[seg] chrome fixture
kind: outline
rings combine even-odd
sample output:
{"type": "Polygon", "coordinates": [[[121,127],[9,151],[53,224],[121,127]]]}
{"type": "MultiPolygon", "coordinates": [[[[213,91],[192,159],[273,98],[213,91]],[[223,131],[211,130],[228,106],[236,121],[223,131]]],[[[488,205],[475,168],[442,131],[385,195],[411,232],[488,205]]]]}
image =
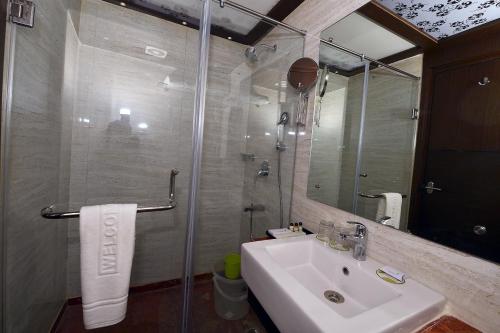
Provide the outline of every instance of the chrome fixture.
{"type": "Polygon", "coordinates": [[[352,242],[353,242],[353,258],[362,261],[366,260],[367,238],[368,231],[365,225],[361,223],[353,221],[348,221],[347,223],[355,225],[356,228],[354,234],[341,234],[341,237],[352,242]]]}
{"type": "Polygon", "coordinates": [[[265,211],[265,206],[260,204],[256,204],[255,206],[252,202],[251,205],[249,207],[245,207],[244,210],[244,212],[250,212],[250,228],[249,237],[251,241],[254,241],[253,228],[253,212],[260,211],[265,211]]]}
{"type": "MultiPolygon", "coordinates": [[[[307,36],[307,31],[303,30],[297,28],[277,20],[246,7],[234,2],[227,0],[212,0],[218,2],[221,8],[227,6],[245,13],[249,14],[275,26],[279,26],[290,31],[295,32],[303,36],[307,36]]],[[[420,78],[397,68],[366,56],[365,55],[341,46],[335,43],[332,38],[331,40],[320,39],[320,42],[334,48],[339,49],[345,52],[358,57],[363,60],[377,64],[379,66],[384,67],[393,71],[397,72],[413,79],[420,79],[420,78]]]]}
{"type": "Polygon", "coordinates": [[[435,191],[441,192],[444,191],[440,188],[435,187],[435,183],[433,181],[429,181],[424,187],[424,189],[426,189],[427,194],[431,194],[435,191]]]}
{"type": "Polygon", "coordinates": [[[489,84],[490,83],[491,83],[490,79],[487,77],[483,77],[483,79],[477,83],[481,86],[485,86],[489,84]]]}
{"type": "MultiPolygon", "coordinates": [[[[172,169],[170,176],[170,186],[169,201],[169,205],[163,206],[141,207],[137,207],[137,213],[153,212],[158,211],[163,211],[170,210],[175,208],[177,204],[175,200],[175,176],[180,172],[176,169],[172,169]]],[[[80,213],[75,211],[69,212],[54,212],[54,205],[43,208],[41,211],[41,217],[48,219],[55,219],[78,218],[80,215],[80,213]]]]}
{"type": "Polygon", "coordinates": [[[473,231],[476,235],[481,236],[487,233],[487,230],[485,226],[479,225],[477,225],[473,227],[473,231]]]}
{"type": "Polygon", "coordinates": [[[283,112],[282,114],[281,112],[280,118],[277,124],[278,125],[287,125],[289,121],[289,113],[287,112],[283,112]]]}
{"type": "Polygon", "coordinates": [[[416,80],[420,79],[419,77],[406,72],[390,65],[381,62],[375,59],[368,57],[365,55],[344,47],[338,44],[334,43],[332,37],[328,40],[324,39],[320,39],[320,43],[322,43],[331,47],[335,48],[352,55],[358,57],[363,61],[367,61],[370,63],[374,63],[380,67],[384,67],[388,69],[401,74],[412,79],[416,80]]]}
{"type": "Polygon", "coordinates": [[[261,48],[273,50],[271,51],[276,52],[277,48],[277,44],[272,45],[262,44],[258,44],[255,46],[251,46],[245,49],[245,56],[252,62],[256,62],[258,61],[257,48],[261,48]]]}
{"type": "Polygon", "coordinates": [[[289,114],[288,112],[285,112],[281,113],[280,118],[277,124],[277,138],[275,148],[280,152],[284,151],[288,148],[287,147],[284,143],[284,139],[285,127],[288,123],[289,121],[289,114]]]}
{"type": "Polygon", "coordinates": [[[287,24],[267,16],[249,8],[228,0],[212,0],[219,3],[220,7],[223,8],[227,5],[227,6],[238,10],[251,15],[273,25],[278,26],[297,33],[303,35],[301,36],[306,36],[307,32],[303,30],[299,29],[287,24]]]}
{"type": "Polygon", "coordinates": [[[377,223],[384,224],[382,225],[387,225],[387,222],[393,217],[388,216],[384,216],[380,218],[375,221],[377,223]]]}
{"type": "Polygon", "coordinates": [[[25,0],[10,0],[10,18],[12,22],[19,25],[28,27],[33,28],[34,24],[35,9],[35,5],[33,1],[25,0]]]}
{"type": "Polygon", "coordinates": [[[419,109],[417,108],[412,108],[410,118],[413,120],[418,120],[419,118],[419,109]]]}
{"type": "Polygon", "coordinates": [[[269,166],[269,161],[267,160],[265,160],[261,162],[261,164],[260,168],[257,173],[257,177],[265,177],[269,176],[270,169],[269,166]]]}
{"type": "Polygon", "coordinates": [[[179,171],[175,168],[171,170],[170,177],[169,194],[169,198],[170,202],[173,202],[175,199],[175,178],[179,173],[179,171]]]}

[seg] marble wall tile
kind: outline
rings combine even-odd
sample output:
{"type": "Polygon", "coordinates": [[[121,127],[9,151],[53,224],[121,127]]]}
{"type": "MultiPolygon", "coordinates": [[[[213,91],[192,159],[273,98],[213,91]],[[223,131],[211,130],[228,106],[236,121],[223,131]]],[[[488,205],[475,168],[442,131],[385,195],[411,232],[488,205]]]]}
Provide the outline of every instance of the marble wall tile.
{"type": "Polygon", "coordinates": [[[7,193],[4,204],[6,254],[5,271],[6,282],[5,307],[6,332],[25,332],[48,331],[65,300],[65,275],[67,221],[44,220],[40,215],[40,209],[54,203],[67,203],[69,195],[67,191],[69,183],[69,152],[67,140],[71,135],[69,124],[72,112],[76,80],[78,41],[72,19],[78,17],[79,1],[56,1],[36,0],[37,12],[34,29],[17,27],[15,46],[12,107],[9,137],[10,141],[8,161],[8,176],[5,182],[7,193]]]}
{"type": "MultiPolygon", "coordinates": [[[[312,116],[314,104],[310,102],[306,130],[306,134],[299,138],[297,146],[292,209],[292,219],[304,221],[305,225],[313,231],[317,229],[321,219],[330,220],[342,223],[348,220],[362,221],[368,226],[369,232],[368,255],[383,263],[388,263],[405,271],[412,277],[444,295],[448,300],[448,311],[462,320],[485,332],[497,332],[500,321],[499,315],[500,301],[500,267],[495,264],[393,229],[388,228],[341,210],[308,199],[306,195],[311,141],[312,116]]],[[[309,30],[310,37],[306,38],[305,54],[318,60],[319,50],[318,36],[321,31],[367,2],[366,1],[320,0],[305,0],[284,22],[309,30]]]]}

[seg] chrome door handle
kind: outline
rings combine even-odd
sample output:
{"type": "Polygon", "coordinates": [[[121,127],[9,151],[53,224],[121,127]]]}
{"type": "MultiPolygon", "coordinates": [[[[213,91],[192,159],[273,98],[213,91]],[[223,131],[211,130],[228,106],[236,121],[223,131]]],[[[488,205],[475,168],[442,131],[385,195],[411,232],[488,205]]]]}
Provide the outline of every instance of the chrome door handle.
{"type": "Polygon", "coordinates": [[[428,194],[432,194],[435,191],[442,192],[443,190],[434,186],[436,184],[432,181],[429,181],[424,187],[424,188],[428,194]]]}
{"type": "Polygon", "coordinates": [[[481,236],[485,234],[486,234],[487,230],[485,226],[479,225],[477,225],[473,227],[473,232],[477,235],[481,236]]]}

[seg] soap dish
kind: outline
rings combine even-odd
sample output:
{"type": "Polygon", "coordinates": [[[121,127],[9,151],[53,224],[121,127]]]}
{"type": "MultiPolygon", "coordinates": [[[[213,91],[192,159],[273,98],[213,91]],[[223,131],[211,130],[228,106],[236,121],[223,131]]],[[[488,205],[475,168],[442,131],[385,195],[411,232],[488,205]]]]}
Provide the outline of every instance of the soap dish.
{"type": "Polygon", "coordinates": [[[377,276],[389,283],[396,284],[403,284],[405,283],[405,279],[399,280],[389,275],[382,270],[381,269],[377,269],[376,272],[377,276]]]}

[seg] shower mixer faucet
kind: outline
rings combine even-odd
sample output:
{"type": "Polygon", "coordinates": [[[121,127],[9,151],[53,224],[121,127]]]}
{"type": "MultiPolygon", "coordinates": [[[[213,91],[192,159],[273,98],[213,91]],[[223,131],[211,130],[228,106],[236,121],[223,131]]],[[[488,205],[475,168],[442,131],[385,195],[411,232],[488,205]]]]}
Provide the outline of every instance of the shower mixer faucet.
{"type": "Polygon", "coordinates": [[[267,160],[263,160],[265,161],[262,161],[260,168],[257,173],[257,177],[265,177],[269,176],[270,169],[269,166],[269,161],[267,160]]]}

